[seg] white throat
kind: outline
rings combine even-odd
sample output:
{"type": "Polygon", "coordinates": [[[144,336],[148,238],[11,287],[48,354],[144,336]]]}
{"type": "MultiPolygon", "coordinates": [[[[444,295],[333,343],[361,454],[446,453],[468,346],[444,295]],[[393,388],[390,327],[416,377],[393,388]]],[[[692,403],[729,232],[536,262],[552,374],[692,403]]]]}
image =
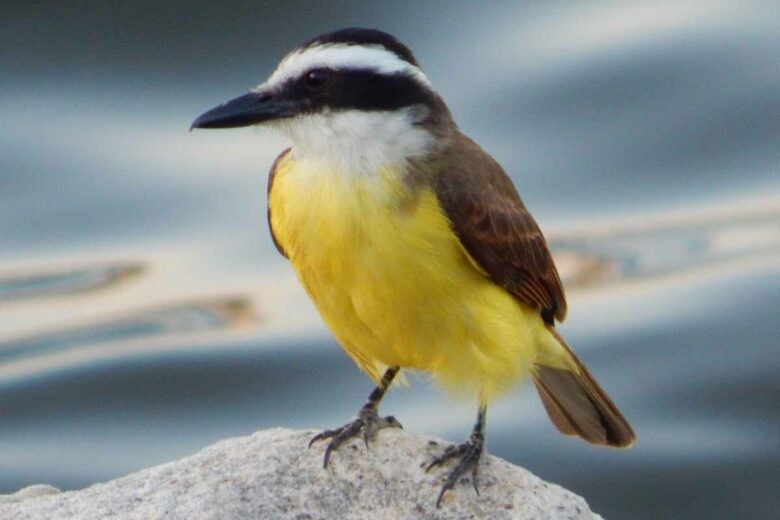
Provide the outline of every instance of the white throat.
{"type": "Polygon", "coordinates": [[[343,175],[372,175],[384,168],[392,168],[405,163],[407,159],[421,155],[430,150],[434,143],[434,136],[422,127],[413,123],[420,118],[420,107],[412,107],[393,111],[374,111],[370,112],[358,110],[331,111],[276,121],[273,125],[293,141],[292,153],[294,157],[336,169],[343,175]]]}

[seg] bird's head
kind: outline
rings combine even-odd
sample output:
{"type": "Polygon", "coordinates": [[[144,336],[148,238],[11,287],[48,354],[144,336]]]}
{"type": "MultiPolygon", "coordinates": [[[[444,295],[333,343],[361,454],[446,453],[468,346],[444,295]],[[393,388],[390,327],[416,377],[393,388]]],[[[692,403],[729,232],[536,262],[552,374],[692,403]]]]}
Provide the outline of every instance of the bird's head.
{"type": "Polygon", "coordinates": [[[294,150],[304,153],[324,155],[344,154],[348,150],[365,154],[373,150],[380,154],[410,156],[430,148],[438,135],[445,131],[451,121],[446,105],[434,91],[411,51],[393,36],[378,30],[350,28],[322,35],[303,44],[284,57],[267,81],[245,94],[204,113],[193,122],[192,128],[230,128],[266,124],[278,129],[294,141],[294,150]]]}

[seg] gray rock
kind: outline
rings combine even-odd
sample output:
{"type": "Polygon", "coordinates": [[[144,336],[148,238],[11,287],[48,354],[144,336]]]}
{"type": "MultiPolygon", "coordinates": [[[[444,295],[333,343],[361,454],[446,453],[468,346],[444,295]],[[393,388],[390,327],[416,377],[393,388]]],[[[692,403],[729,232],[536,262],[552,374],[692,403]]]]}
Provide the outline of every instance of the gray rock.
{"type": "Polygon", "coordinates": [[[24,488],[11,495],[0,495],[0,504],[7,503],[14,503],[23,501],[32,498],[60,493],[62,491],[55,487],[44,484],[34,484],[36,485],[31,485],[24,488]]]}
{"type": "Polygon", "coordinates": [[[351,440],[335,453],[327,470],[322,468],[323,443],[306,449],[308,441],[314,432],[274,429],[256,433],[251,436],[222,441],[192,456],[78,491],[60,492],[50,486],[31,486],[13,495],[0,497],[0,518],[7,520],[38,519],[128,519],[237,520],[260,519],[299,520],[330,519],[598,519],[583,499],[560,487],[543,481],[525,470],[492,456],[484,457],[480,469],[480,496],[476,495],[467,478],[446,495],[439,510],[434,504],[447,469],[426,474],[421,465],[446,447],[445,442],[398,430],[382,430],[367,452],[362,441],[351,440]]]}

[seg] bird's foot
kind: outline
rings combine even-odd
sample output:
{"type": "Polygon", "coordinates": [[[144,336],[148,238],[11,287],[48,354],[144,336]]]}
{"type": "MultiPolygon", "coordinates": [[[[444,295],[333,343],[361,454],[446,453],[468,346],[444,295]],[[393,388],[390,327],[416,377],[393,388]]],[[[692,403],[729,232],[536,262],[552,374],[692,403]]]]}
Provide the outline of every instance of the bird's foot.
{"type": "Polygon", "coordinates": [[[447,447],[441,455],[435,458],[426,468],[426,472],[430,471],[434,467],[442,465],[450,459],[459,459],[458,463],[455,467],[449,474],[438,496],[436,504],[438,508],[445,493],[453,488],[461,476],[470,470],[471,474],[472,482],[475,491],[479,496],[478,483],[478,469],[480,460],[484,447],[484,435],[480,432],[474,432],[465,442],[457,446],[453,445],[447,447]]]}
{"type": "Polygon", "coordinates": [[[375,407],[367,405],[361,408],[356,419],[339,428],[324,431],[314,436],[309,443],[309,447],[316,442],[326,439],[332,439],[326,449],[324,457],[323,467],[327,468],[329,461],[332,452],[336,450],[346,441],[351,438],[357,437],[361,432],[367,449],[370,440],[373,440],[378,431],[385,428],[403,428],[400,422],[393,416],[380,417],[375,407]]]}

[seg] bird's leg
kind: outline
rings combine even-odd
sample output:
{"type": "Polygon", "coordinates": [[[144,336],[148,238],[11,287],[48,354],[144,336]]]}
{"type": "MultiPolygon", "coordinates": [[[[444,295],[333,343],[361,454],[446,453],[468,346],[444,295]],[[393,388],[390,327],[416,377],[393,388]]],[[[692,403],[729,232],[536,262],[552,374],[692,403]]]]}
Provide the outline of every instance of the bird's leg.
{"type": "Polygon", "coordinates": [[[457,446],[452,445],[446,448],[444,452],[433,460],[426,468],[426,472],[437,466],[441,465],[451,459],[459,459],[458,463],[448,476],[439,494],[436,504],[438,508],[445,493],[452,488],[463,474],[470,470],[472,478],[472,484],[476,493],[479,494],[477,478],[479,462],[484,449],[485,435],[486,405],[482,404],[479,409],[477,420],[469,437],[465,442],[457,446]]]}
{"type": "Polygon", "coordinates": [[[399,370],[398,366],[388,368],[382,377],[379,384],[371,393],[366,404],[359,411],[356,419],[339,428],[324,431],[314,436],[310,441],[309,446],[318,441],[325,439],[332,439],[326,449],[324,457],[323,467],[327,468],[331,453],[338,448],[347,440],[357,436],[362,431],[364,441],[367,448],[369,441],[373,439],[378,430],[389,427],[402,428],[400,423],[394,416],[379,417],[377,410],[379,403],[399,370]]]}

